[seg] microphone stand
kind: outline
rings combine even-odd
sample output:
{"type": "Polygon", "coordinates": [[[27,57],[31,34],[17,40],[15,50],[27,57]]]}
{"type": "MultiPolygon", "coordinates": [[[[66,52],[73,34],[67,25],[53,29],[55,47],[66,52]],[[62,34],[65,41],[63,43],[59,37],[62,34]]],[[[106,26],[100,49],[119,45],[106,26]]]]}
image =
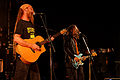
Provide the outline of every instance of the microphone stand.
{"type": "Polygon", "coordinates": [[[87,47],[88,53],[90,54],[89,61],[89,80],[91,80],[91,64],[92,66],[91,59],[91,53],[87,44],[85,40],[84,36],[87,37],[84,35],[82,35],[82,38],[84,42],[86,47],[87,47]]]}
{"type": "Polygon", "coordinates": [[[40,15],[41,19],[42,19],[43,25],[46,31],[48,38],[48,39],[50,42],[49,46],[50,54],[50,80],[54,80],[52,78],[52,70],[53,72],[52,67],[53,69],[52,64],[52,52],[51,47],[53,49],[54,53],[56,52],[52,42],[48,33],[47,25],[46,20],[46,15],[44,13],[45,17],[45,22],[43,19],[42,15],[40,15]]]}

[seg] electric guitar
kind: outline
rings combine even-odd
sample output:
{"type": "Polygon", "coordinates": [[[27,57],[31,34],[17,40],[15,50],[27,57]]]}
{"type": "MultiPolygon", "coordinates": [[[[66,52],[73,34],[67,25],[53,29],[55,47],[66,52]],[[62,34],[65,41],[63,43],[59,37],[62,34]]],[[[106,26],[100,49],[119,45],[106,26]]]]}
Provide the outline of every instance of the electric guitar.
{"type": "MultiPolygon", "coordinates": [[[[91,56],[89,55],[90,56],[83,56],[83,54],[81,53],[78,55],[73,55],[78,58],[79,58],[79,61],[77,61],[73,59],[72,58],[72,62],[73,68],[74,66],[77,70],[78,69],[80,65],[84,65],[83,60],[89,58],[91,56]]],[[[97,56],[96,52],[93,52],[91,55],[92,56],[97,56]]]]}
{"type": "MultiPolygon", "coordinates": [[[[39,57],[42,53],[46,51],[45,47],[44,46],[45,43],[48,43],[48,39],[44,40],[45,39],[41,36],[36,36],[35,38],[31,39],[25,39],[23,40],[29,43],[33,43],[34,45],[34,43],[38,45],[39,47],[40,45],[41,50],[40,51],[38,50],[34,50],[30,48],[26,47],[24,47],[18,44],[16,47],[16,51],[20,56],[21,61],[26,64],[34,63],[39,57]]],[[[55,38],[60,35],[65,33],[66,32],[68,31],[65,29],[62,30],[56,34],[52,36],[55,38]]]]}

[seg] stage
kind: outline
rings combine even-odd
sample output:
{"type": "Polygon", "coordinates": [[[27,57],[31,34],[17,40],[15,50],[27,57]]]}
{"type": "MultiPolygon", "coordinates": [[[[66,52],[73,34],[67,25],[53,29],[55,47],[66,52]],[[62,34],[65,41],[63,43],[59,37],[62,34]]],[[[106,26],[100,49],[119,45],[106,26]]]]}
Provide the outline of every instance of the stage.
{"type": "MultiPolygon", "coordinates": [[[[88,46],[90,50],[94,49],[97,52],[98,56],[94,57],[93,58],[91,70],[91,80],[97,80],[99,79],[95,79],[99,77],[100,80],[104,79],[107,80],[111,78],[111,79],[120,78],[120,68],[119,70],[120,64],[120,56],[119,52],[120,44],[120,36],[119,25],[120,27],[119,21],[120,21],[118,16],[117,15],[113,15],[99,11],[90,10],[88,11],[82,8],[75,6],[72,4],[74,7],[67,7],[71,5],[66,4],[66,6],[62,6],[62,3],[60,6],[54,3],[52,3],[53,7],[52,6],[48,7],[45,7],[48,5],[44,2],[42,2],[38,0],[24,1],[26,0],[1,0],[0,3],[0,54],[0,79],[5,80],[12,80],[14,75],[15,63],[15,54],[13,54],[13,36],[15,23],[19,7],[24,3],[28,3],[32,5],[36,13],[45,13],[41,15],[42,19],[41,19],[40,15],[34,15],[35,21],[36,30],[37,34],[43,36],[46,40],[47,36],[42,20],[43,19],[46,20],[47,26],[48,31],[50,35],[54,35],[55,34],[61,30],[66,28],[70,25],[73,24],[77,25],[81,33],[85,35],[87,38],[88,42],[88,46]],[[111,52],[107,51],[110,48],[111,52]]],[[[64,72],[64,61],[63,40],[63,36],[61,35],[57,37],[56,37],[54,41],[53,42],[56,52],[54,53],[52,49],[53,69],[53,80],[63,80],[64,72]]],[[[50,55],[49,48],[46,44],[45,46],[47,50],[47,51],[40,56],[37,62],[39,63],[39,67],[41,72],[42,80],[50,80],[50,55]]],[[[85,80],[89,80],[89,60],[88,58],[85,62],[84,67],[84,71],[86,76],[85,80]]]]}

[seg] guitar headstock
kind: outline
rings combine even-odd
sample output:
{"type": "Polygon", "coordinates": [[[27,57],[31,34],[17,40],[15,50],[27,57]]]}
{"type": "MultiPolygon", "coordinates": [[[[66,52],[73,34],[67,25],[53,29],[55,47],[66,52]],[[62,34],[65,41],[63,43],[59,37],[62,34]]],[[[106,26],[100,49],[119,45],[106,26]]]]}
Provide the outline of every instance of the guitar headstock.
{"type": "Polygon", "coordinates": [[[65,29],[64,29],[59,32],[62,34],[63,34],[68,31],[65,29]]]}

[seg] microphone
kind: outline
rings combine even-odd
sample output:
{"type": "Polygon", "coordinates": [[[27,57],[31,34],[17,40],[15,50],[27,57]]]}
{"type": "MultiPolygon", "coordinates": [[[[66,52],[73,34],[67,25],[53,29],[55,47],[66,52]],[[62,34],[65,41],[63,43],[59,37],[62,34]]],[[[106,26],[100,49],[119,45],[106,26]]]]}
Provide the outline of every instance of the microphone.
{"type": "Polygon", "coordinates": [[[82,34],[79,30],[78,34],[82,34]]]}
{"type": "Polygon", "coordinates": [[[44,15],[46,13],[35,13],[34,11],[33,15],[44,15]]]}
{"type": "Polygon", "coordinates": [[[77,33],[83,37],[86,37],[87,39],[86,35],[81,32],[79,32],[77,33]]]}

